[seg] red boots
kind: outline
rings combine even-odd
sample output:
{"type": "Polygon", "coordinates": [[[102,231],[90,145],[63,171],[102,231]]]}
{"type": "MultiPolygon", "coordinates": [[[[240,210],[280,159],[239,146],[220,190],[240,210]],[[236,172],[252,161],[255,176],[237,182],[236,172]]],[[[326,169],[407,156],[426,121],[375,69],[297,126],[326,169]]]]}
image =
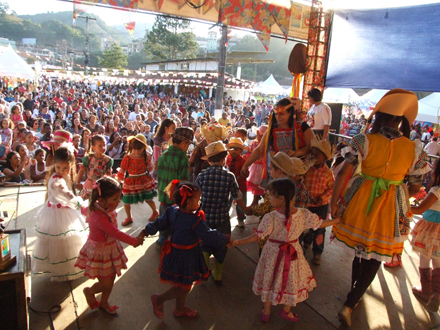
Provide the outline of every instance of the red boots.
{"type": "MultiPolygon", "coordinates": [[[[431,280],[432,293],[430,297],[429,301],[426,307],[429,311],[434,312],[438,312],[438,311],[440,304],[440,268],[435,268],[437,269],[433,269],[432,274],[432,282],[431,280]]],[[[422,286],[423,288],[423,283],[422,286]]]]}
{"type": "Polygon", "coordinates": [[[417,297],[426,302],[428,302],[432,293],[431,278],[432,280],[432,269],[430,268],[419,268],[420,276],[421,287],[413,287],[412,290],[413,294],[417,297]]]}

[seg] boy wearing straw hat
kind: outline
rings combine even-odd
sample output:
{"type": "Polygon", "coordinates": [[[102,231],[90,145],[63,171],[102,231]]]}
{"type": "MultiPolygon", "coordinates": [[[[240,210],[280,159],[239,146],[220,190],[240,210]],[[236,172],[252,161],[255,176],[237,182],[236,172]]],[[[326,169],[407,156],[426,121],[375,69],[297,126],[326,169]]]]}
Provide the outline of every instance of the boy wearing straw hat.
{"type": "MultiPolygon", "coordinates": [[[[205,212],[207,225],[212,229],[216,229],[220,232],[227,235],[231,235],[231,227],[229,215],[229,211],[233,200],[244,210],[246,206],[242,198],[242,194],[240,190],[234,174],[224,168],[225,163],[225,159],[228,153],[223,143],[218,141],[208,145],[205,149],[206,155],[201,158],[208,161],[210,166],[198,175],[196,182],[201,188],[202,193],[201,200],[201,209],[205,212]]],[[[221,284],[222,280],[223,264],[227,251],[226,247],[219,251],[216,251],[206,245],[202,245],[203,254],[208,268],[210,268],[209,258],[211,254],[215,256],[215,265],[212,274],[215,282],[221,284]]]]}
{"type": "MultiPolygon", "coordinates": [[[[326,140],[320,140],[314,139],[311,144],[312,148],[312,155],[315,160],[314,166],[309,169],[305,176],[305,186],[310,195],[309,204],[308,209],[313,213],[317,214],[322,220],[326,220],[328,215],[330,199],[332,195],[334,183],[334,177],[326,162],[332,158],[332,149],[330,143],[326,140]]],[[[304,237],[304,249],[306,252],[313,241],[313,264],[319,265],[321,261],[321,255],[324,249],[324,242],[325,228],[320,228],[314,231],[310,230],[304,237]]]]}
{"type": "Polygon", "coordinates": [[[201,127],[201,134],[204,139],[195,147],[193,151],[189,162],[190,170],[190,177],[194,182],[198,175],[204,170],[209,167],[209,163],[207,160],[203,160],[202,157],[206,155],[205,148],[210,144],[214,142],[220,141],[224,141],[227,137],[227,128],[223,126],[216,124],[206,124],[201,127]]]}
{"type": "MultiPolygon", "coordinates": [[[[242,193],[242,197],[245,204],[247,203],[247,187],[246,176],[242,176],[240,172],[245,162],[246,161],[242,155],[245,146],[241,138],[233,137],[226,146],[229,154],[226,160],[226,165],[230,172],[234,174],[238,183],[240,192],[242,193]]],[[[244,221],[246,218],[243,208],[242,210],[237,204],[236,209],[238,224],[237,226],[240,228],[245,228],[244,221]]]]}

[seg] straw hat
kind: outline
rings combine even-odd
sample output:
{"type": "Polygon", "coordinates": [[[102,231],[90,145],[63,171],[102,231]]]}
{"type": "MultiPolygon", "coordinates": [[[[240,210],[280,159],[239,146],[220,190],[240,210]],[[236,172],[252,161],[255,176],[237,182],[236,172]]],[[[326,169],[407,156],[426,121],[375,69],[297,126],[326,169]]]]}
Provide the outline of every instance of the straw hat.
{"type": "Polygon", "coordinates": [[[375,113],[380,112],[385,113],[396,116],[405,116],[410,124],[412,124],[416,118],[418,113],[418,101],[417,96],[413,93],[409,91],[402,89],[393,89],[389,91],[380,99],[375,108],[370,115],[369,121],[375,113]]]}
{"type": "Polygon", "coordinates": [[[222,152],[227,151],[224,144],[222,142],[218,141],[210,144],[206,147],[205,148],[206,155],[201,157],[202,160],[209,160],[207,159],[222,152]]]}
{"type": "Polygon", "coordinates": [[[319,140],[315,138],[311,141],[311,147],[319,149],[327,158],[327,160],[333,158],[333,153],[332,148],[330,144],[327,140],[319,140]]]}
{"type": "Polygon", "coordinates": [[[241,138],[233,137],[229,140],[229,143],[225,146],[229,149],[232,148],[239,148],[244,149],[245,147],[244,143],[242,142],[241,138]]]}
{"type": "Polygon", "coordinates": [[[227,137],[228,128],[219,124],[206,124],[201,127],[201,133],[204,138],[210,141],[216,142],[217,141],[224,141],[227,137]]]}
{"type": "Polygon", "coordinates": [[[194,141],[194,132],[191,128],[183,127],[179,127],[181,128],[176,128],[174,133],[171,135],[177,139],[186,141],[190,143],[193,143],[194,141]]]}
{"type": "Polygon", "coordinates": [[[147,147],[148,147],[147,140],[145,136],[144,135],[139,133],[135,136],[129,136],[127,139],[128,143],[129,142],[134,139],[142,143],[143,144],[147,147]]]}
{"type": "Polygon", "coordinates": [[[51,149],[52,146],[58,147],[59,146],[63,143],[67,142],[71,143],[72,141],[72,136],[70,132],[64,130],[60,130],[55,132],[51,140],[49,141],[42,141],[41,144],[46,147],[50,149],[51,149]]]}
{"type": "Polygon", "coordinates": [[[305,174],[308,170],[310,166],[306,166],[301,159],[294,157],[289,157],[286,153],[282,152],[275,153],[277,154],[271,153],[270,156],[270,160],[275,166],[288,175],[301,175],[305,174]]]}

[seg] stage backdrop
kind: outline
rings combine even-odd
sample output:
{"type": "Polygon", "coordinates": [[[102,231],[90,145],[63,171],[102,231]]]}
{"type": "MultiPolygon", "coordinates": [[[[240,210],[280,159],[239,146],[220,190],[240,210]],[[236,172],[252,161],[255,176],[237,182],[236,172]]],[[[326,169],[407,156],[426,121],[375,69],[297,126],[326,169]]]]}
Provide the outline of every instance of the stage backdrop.
{"type": "Polygon", "coordinates": [[[325,87],[339,87],[385,89],[402,88],[414,91],[440,91],[440,67],[439,63],[440,45],[440,3],[428,5],[363,11],[347,10],[335,12],[331,34],[328,70],[325,87]]]}

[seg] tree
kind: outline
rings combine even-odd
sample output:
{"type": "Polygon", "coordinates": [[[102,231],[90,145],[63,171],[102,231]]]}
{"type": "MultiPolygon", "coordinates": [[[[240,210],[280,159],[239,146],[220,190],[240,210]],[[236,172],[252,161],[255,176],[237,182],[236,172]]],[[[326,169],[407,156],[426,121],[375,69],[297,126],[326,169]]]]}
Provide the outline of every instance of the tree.
{"type": "Polygon", "coordinates": [[[128,56],[128,69],[133,70],[137,70],[143,66],[143,65],[146,61],[147,60],[146,55],[144,51],[140,51],[140,52],[134,54],[130,56],[128,56]]]}
{"type": "Polygon", "coordinates": [[[151,31],[147,33],[147,40],[144,44],[144,50],[148,59],[159,60],[190,58],[196,58],[198,51],[198,44],[195,39],[195,34],[192,32],[185,32],[184,30],[188,29],[190,25],[189,21],[183,20],[177,17],[171,16],[156,16],[156,19],[151,31]]]}
{"type": "Polygon", "coordinates": [[[127,55],[125,55],[122,51],[121,47],[119,46],[115,43],[113,43],[109,48],[102,53],[103,57],[98,56],[98,60],[99,66],[107,68],[112,68],[117,69],[126,68],[128,64],[127,59],[127,55]]]}

